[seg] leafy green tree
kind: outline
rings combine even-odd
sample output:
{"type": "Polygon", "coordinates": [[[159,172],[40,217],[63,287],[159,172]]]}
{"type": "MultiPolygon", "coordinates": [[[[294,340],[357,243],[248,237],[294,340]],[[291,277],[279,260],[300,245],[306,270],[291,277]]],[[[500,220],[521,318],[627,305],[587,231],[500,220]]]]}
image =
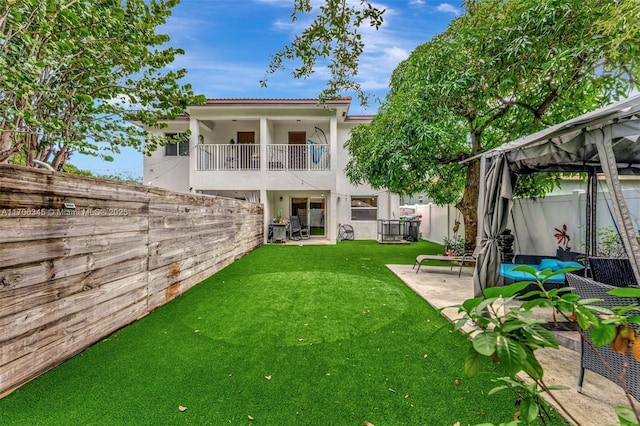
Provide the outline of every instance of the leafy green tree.
{"type": "MultiPolygon", "coordinates": [[[[394,72],[389,93],[385,103],[371,124],[356,130],[347,145],[353,157],[346,171],[353,182],[369,182],[375,187],[386,187],[401,193],[425,192],[438,204],[454,203],[463,214],[467,239],[473,241],[477,232],[477,204],[479,196],[479,159],[460,163],[500,144],[583,113],[626,95],[635,84],[638,71],[637,47],[627,45],[624,37],[609,26],[611,13],[623,2],[561,0],[557,1],[499,0],[467,2],[467,13],[452,22],[446,31],[419,47],[394,72]]],[[[627,29],[637,41],[640,36],[640,26],[634,24],[627,29]]],[[[630,8],[624,16],[637,16],[638,6],[629,2],[630,8]]]]}
{"type": "Polygon", "coordinates": [[[72,174],[86,176],[94,176],[92,172],[88,170],[83,170],[68,162],[63,165],[65,166],[60,170],[70,174],[72,174]]]}
{"type": "Polygon", "coordinates": [[[190,85],[180,85],[179,80],[187,74],[185,70],[167,71],[166,66],[173,62],[176,55],[185,53],[180,49],[161,46],[170,40],[167,35],[156,34],[157,27],[165,23],[177,1],[145,0],[7,0],[0,4],[0,164],[18,153],[23,153],[30,165],[33,159],[52,163],[53,168],[60,169],[75,151],[108,159],[111,152],[119,152],[120,147],[129,146],[142,150],[152,150],[163,141],[152,140],[143,146],[144,131],[131,125],[132,121],[151,126],[162,126],[160,120],[170,119],[183,112],[188,105],[203,101],[202,97],[193,95],[190,85]]]}
{"type": "MultiPolygon", "coordinates": [[[[637,85],[640,38],[640,2],[633,0],[469,0],[462,2],[467,12],[452,22],[446,31],[420,46],[393,72],[389,94],[372,123],[355,129],[347,146],[353,158],[346,170],[353,183],[367,182],[378,189],[384,187],[399,193],[424,192],[440,204],[455,203],[463,214],[467,240],[474,240],[477,230],[477,208],[480,168],[478,159],[460,163],[500,144],[570,118],[627,95],[637,85]]],[[[331,78],[321,98],[337,97],[342,90],[360,88],[345,81],[357,77],[357,61],[364,47],[357,30],[366,21],[377,28],[381,25],[383,12],[364,0],[358,7],[343,0],[327,0],[313,24],[289,46],[275,55],[270,71],[281,68],[283,59],[299,59],[303,64],[293,75],[303,77],[312,74],[316,58],[329,58],[333,66],[331,78]],[[331,38],[337,31],[345,34],[340,38],[331,38]]],[[[524,192],[537,197],[555,184],[549,177],[534,177],[524,192]],[[543,179],[542,190],[536,189],[538,179],[543,179]]],[[[308,1],[296,1],[293,14],[311,12],[308,1]]]]}
{"type": "MultiPolygon", "coordinates": [[[[318,6],[319,11],[309,26],[289,44],[274,54],[265,76],[261,82],[262,87],[267,85],[269,75],[285,68],[285,62],[298,60],[300,64],[291,72],[295,78],[304,79],[313,74],[317,66],[327,66],[331,75],[324,90],[319,95],[320,101],[339,97],[342,92],[352,90],[356,92],[363,106],[368,103],[369,97],[362,89],[357,80],[359,59],[365,47],[360,32],[361,27],[367,25],[379,29],[383,21],[382,17],[385,12],[366,0],[361,0],[359,4],[345,0],[326,0],[318,6]]],[[[291,16],[292,21],[296,22],[300,14],[314,14],[315,12],[310,0],[293,0],[294,6],[291,16]]]]}
{"type": "Polygon", "coordinates": [[[141,176],[134,175],[128,172],[117,172],[119,173],[97,175],[97,177],[116,181],[126,183],[131,183],[142,184],[143,182],[141,176]]]}

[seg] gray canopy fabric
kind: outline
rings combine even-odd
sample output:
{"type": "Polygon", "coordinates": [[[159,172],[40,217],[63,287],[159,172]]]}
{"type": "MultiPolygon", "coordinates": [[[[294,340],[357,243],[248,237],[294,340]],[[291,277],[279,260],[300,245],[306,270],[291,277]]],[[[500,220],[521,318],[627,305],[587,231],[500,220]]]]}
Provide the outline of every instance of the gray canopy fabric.
{"type": "MultiPolygon", "coordinates": [[[[640,94],[620,102],[602,108],[533,134],[508,143],[482,154],[481,159],[484,162],[497,157],[504,157],[506,166],[513,174],[527,174],[545,171],[561,171],[574,172],[593,171],[603,173],[606,179],[612,202],[616,220],[624,246],[633,268],[636,278],[640,283],[640,248],[635,238],[635,233],[629,212],[623,197],[617,175],[640,175],[640,94]]],[[[499,267],[499,255],[492,250],[486,250],[487,259],[482,262],[477,262],[474,277],[474,287],[482,289],[498,284],[492,272],[499,267]],[[495,262],[496,266],[487,266],[495,262]]],[[[491,203],[500,202],[500,197],[481,194],[479,200],[486,200],[485,204],[479,203],[479,239],[487,238],[486,227],[482,222],[490,219],[486,212],[495,210],[491,203]]],[[[491,173],[486,173],[484,189],[497,195],[502,192],[501,182],[497,187],[491,173]]]]}
{"type": "Polygon", "coordinates": [[[500,271],[500,256],[498,238],[507,226],[512,203],[512,193],[511,178],[506,159],[504,155],[500,155],[494,159],[487,173],[486,182],[486,187],[492,189],[485,192],[483,205],[486,206],[480,239],[479,238],[480,249],[477,253],[476,270],[479,272],[474,274],[474,296],[479,297],[483,295],[483,290],[487,287],[487,283],[498,283],[500,271]]]}

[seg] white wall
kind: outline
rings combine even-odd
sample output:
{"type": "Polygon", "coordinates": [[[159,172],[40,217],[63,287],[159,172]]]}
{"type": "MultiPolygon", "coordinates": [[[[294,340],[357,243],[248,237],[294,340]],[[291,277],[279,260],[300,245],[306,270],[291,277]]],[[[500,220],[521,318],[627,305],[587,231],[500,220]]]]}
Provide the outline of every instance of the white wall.
{"type": "MultiPolygon", "coordinates": [[[[573,251],[584,252],[582,245],[584,241],[586,202],[586,193],[578,190],[571,194],[551,195],[537,201],[529,200],[515,200],[509,227],[514,230],[515,239],[514,246],[516,253],[533,254],[555,254],[557,245],[554,228],[560,228],[566,223],[571,240],[569,244],[573,251]]],[[[616,230],[608,192],[601,187],[598,194],[597,213],[597,227],[611,227],[616,230]]],[[[629,188],[622,191],[636,230],[640,230],[640,189],[629,188]]]]}
{"type": "MultiPolygon", "coordinates": [[[[554,236],[556,228],[561,228],[566,223],[571,240],[569,244],[572,251],[583,252],[586,206],[586,193],[573,186],[573,193],[566,193],[566,189],[558,195],[548,195],[544,198],[535,200],[515,199],[508,229],[511,229],[514,236],[514,250],[516,254],[528,254],[555,255],[558,245],[554,236]]],[[[403,206],[414,209],[416,213],[423,215],[420,230],[423,239],[442,244],[445,236],[451,237],[453,233],[452,228],[456,218],[462,222],[461,215],[454,206],[441,207],[430,204],[425,205],[403,206]]],[[[640,230],[640,190],[634,182],[622,182],[625,187],[623,194],[636,230],[640,230]]],[[[616,228],[611,209],[608,191],[605,186],[599,185],[597,212],[597,226],[616,228]]],[[[458,231],[458,235],[464,236],[464,227],[462,223],[458,231]]]]}
{"type": "Polygon", "coordinates": [[[359,197],[376,196],[378,199],[378,219],[398,219],[399,204],[400,198],[398,195],[389,193],[385,190],[375,189],[366,184],[358,185],[352,185],[344,172],[350,157],[348,150],[344,149],[344,144],[349,138],[349,133],[356,124],[346,123],[341,123],[338,127],[338,140],[336,164],[337,171],[336,180],[336,196],[341,198],[337,203],[337,217],[336,226],[339,230],[340,224],[350,224],[354,229],[354,234],[356,239],[377,239],[377,220],[371,221],[351,221],[351,197],[355,196],[359,197]]]}
{"type": "MultiPolygon", "coordinates": [[[[182,192],[189,192],[189,169],[190,159],[195,153],[190,151],[190,156],[165,156],[165,147],[159,146],[149,157],[145,156],[143,160],[143,184],[151,186],[155,186],[182,192]]],[[[165,129],[153,132],[153,134],[161,136],[167,133],[174,133],[185,132],[188,128],[188,123],[184,123],[171,124],[165,129]]]]}
{"type": "MultiPolygon", "coordinates": [[[[205,136],[205,143],[211,143],[222,144],[229,143],[232,138],[236,144],[238,143],[237,136],[237,132],[254,132],[255,136],[255,143],[260,145],[260,120],[252,120],[224,121],[220,120],[215,122],[212,134],[212,138],[210,139],[205,136]]],[[[200,130],[203,134],[205,133],[201,130],[200,130]]]]}
{"type": "MultiPolygon", "coordinates": [[[[164,157],[164,148],[145,160],[145,183],[175,190],[187,192],[191,187],[195,190],[261,191],[261,201],[265,206],[266,224],[279,209],[279,196],[287,197],[293,194],[311,196],[325,194],[327,238],[335,242],[340,225],[349,224],[354,227],[356,239],[377,239],[377,220],[367,221],[351,221],[351,196],[374,196],[378,198],[378,219],[398,219],[399,196],[386,191],[372,188],[368,185],[352,185],[344,172],[349,159],[349,153],[343,146],[356,122],[342,122],[336,117],[319,117],[313,120],[295,121],[295,115],[287,118],[266,116],[259,119],[244,117],[235,122],[231,120],[232,115],[226,120],[217,115],[210,117],[212,129],[197,120],[207,118],[203,111],[191,115],[191,121],[173,124],[162,132],[181,132],[190,128],[193,133],[191,138],[192,150],[191,157],[164,157]],[[199,140],[198,135],[202,135],[205,143],[228,143],[232,137],[235,141],[237,131],[256,131],[256,143],[260,143],[262,155],[266,153],[265,145],[269,143],[288,143],[288,131],[306,131],[308,139],[314,134],[314,126],[320,127],[326,134],[331,150],[331,171],[249,171],[240,173],[236,171],[195,171],[195,146],[199,140]]],[[[283,216],[289,217],[288,203],[284,202],[283,216]]]]}
{"type": "Polygon", "coordinates": [[[422,216],[420,228],[421,239],[431,241],[439,244],[443,244],[445,237],[450,238],[457,234],[464,239],[465,230],[462,215],[455,206],[439,206],[430,203],[428,204],[406,205],[401,208],[403,212],[411,210],[422,216]],[[457,219],[460,223],[456,234],[453,229],[457,219]]]}
{"type": "Polygon", "coordinates": [[[296,123],[286,122],[286,124],[282,124],[277,121],[273,121],[274,124],[273,129],[273,139],[272,143],[277,144],[288,144],[288,136],[289,132],[298,132],[305,131],[307,139],[311,139],[313,135],[314,142],[320,143],[325,142],[314,136],[315,126],[319,127],[324,131],[327,138],[330,136],[330,132],[325,123],[315,123],[304,122],[296,123]]]}

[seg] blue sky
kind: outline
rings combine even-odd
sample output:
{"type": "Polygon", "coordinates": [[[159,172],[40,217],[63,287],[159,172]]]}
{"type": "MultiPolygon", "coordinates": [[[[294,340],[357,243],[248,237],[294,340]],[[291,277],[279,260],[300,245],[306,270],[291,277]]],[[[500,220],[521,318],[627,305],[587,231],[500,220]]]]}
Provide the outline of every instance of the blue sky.
{"type": "MultiPolygon", "coordinates": [[[[185,50],[185,55],[178,57],[171,67],[188,69],[188,73],[183,82],[191,84],[195,92],[210,98],[316,98],[326,83],[327,77],[325,70],[320,69],[310,79],[296,80],[290,74],[294,64],[286,64],[286,69],[270,76],[267,88],[261,88],[259,82],[264,76],[272,55],[291,41],[310,22],[304,16],[293,24],[290,19],[294,0],[183,0],[173,9],[173,14],[159,32],[170,35],[171,44],[185,50]]],[[[374,3],[385,10],[383,27],[378,31],[366,27],[362,32],[366,47],[361,59],[358,80],[365,91],[384,98],[392,71],[419,45],[446,29],[448,23],[462,12],[460,0],[383,0],[374,3]]],[[[96,158],[74,154],[70,162],[82,169],[90,170],[96,174],[120,174],[142,176],[142,154],[130,149],[126,149],[112,162],[105,162],[96,158]]],[[[344,93],[354,98],[349,114],[376,114],[378,104],[374,103],[365,108],[360,106],[354,94],[344,93]]],[[[312,4],[317,5],[320,1],[312,0],[312,4]]]]}

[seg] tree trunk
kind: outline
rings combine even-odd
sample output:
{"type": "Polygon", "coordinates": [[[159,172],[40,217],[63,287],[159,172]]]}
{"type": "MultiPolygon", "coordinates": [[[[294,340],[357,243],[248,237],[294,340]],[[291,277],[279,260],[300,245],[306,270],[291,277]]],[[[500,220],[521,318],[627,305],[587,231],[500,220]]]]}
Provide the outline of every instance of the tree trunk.
{"type": "Polygon", "coordinates": [[[7,162],[9,158],[13,155],[12,146],[11,140],[13,136],[13,132],[10,129],[9,125],[5,125],[3,129],[0,132],[0,162],[7,162]]]}
{"type": "Polygon", "coordinates": [[[471,242],[471,249],[475,248],[478,228],[478,217],[477,213],[479,194],[480,164],[480,159],[476,159],[469,162],[468,165],[465,188],[462,199],[456,206],[461,212],[464,220],[465,230],[465,240],[471,242]]]}
{"type": "Polygon", "coordinates": [[[35,156],[37,148],[37,134],[29,133],[24,136],[27,142],[28,149],[26,161],[26,166],[33,167],[37,167],[33,162],[34,159],[36,159],[35,156]]]}
{"type": "Polygon", "coordinates": [[[54,169],[59,170],[63,167],[66,162],[68,158],[67,151],[67,147],[63,146],[54,158],[51,165],[54,169]]]}

